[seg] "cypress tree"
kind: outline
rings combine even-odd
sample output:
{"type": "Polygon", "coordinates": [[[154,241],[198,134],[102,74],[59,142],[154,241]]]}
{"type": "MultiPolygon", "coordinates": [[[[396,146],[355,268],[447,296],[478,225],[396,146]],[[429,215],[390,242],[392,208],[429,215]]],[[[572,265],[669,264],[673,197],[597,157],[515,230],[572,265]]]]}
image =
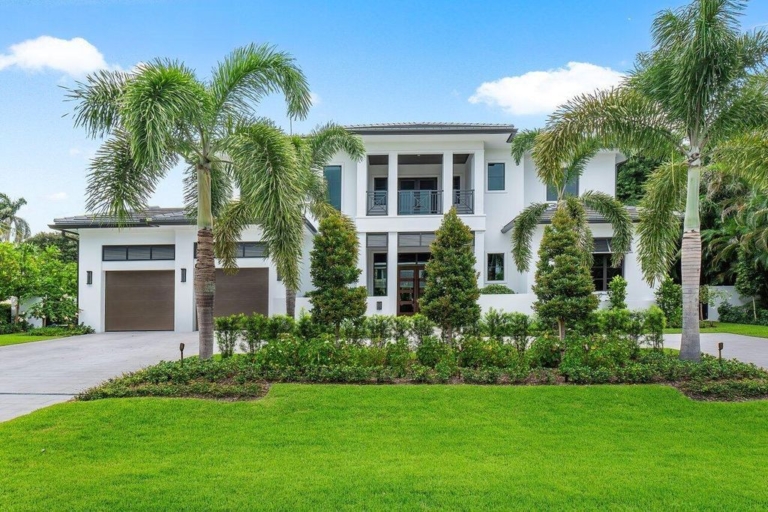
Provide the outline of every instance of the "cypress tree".
{"type": "Polygon", "coordinates": [[[333,327],[338,342],[341,323],[347,319],[354,320],[359,319],[365,315],[367,303],[367,292],[365,287],[352,286],[357,282],[362,271],[357,266],[359,244],[354,225],[350,219],[338,213],[327,215],[319,224],[319,234],[315,237],[311,258],[310,273],[315,290],[309,294],[312,305],[312,320],[319,324],[333,327]]]}
{"type": "Polygon", "coordinates": [[[598,307],[599,299],[594,293],[594,285],[589,268],[585,264],[585,257],[579,244],[575,220],[570,217],[565,208],[556,209],[551,225],[546,226],[540,248],[533,289],[538,299],[532,307],[542,319],[557,323],[560,340],[565,338],[566,325],[578,322],[585,319],[598,307]]]}
{"type": "Polygon", "coordinates": [[[421,311],[441,328],[446,339],[450,344],[456,329],[476,324],[480,317],[480,309],[477,301],[480,295],[475,268],[476,261],[473,248],[473,236],[469,228],[459,218],[454,207],[445,216],[440,227],[436,232],[436,238],[431,247],[432,257],[426,265],[426,288],[420,300],[421,311]]]}

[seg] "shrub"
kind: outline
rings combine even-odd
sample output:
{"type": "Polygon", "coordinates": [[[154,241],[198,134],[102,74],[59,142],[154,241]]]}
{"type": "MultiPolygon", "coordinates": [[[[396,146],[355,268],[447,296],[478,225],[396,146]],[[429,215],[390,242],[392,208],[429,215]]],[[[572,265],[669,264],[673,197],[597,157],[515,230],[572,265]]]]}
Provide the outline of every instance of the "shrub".
{"type": "Polygon", "coordinates": [[[510,288],[505,285],[501,284],[490,284],[480,289],[480,294],[514,294],[515,292],[510,288]]]}
{"type": "Polygon", "coordinates": [[[312,317],[304,311],[302,310],[298,320],[295,324],[295,333],[304,340],[309,340],[319,336],[325,332],[322,326],[313,321],[312,317]]]}
{"type": "Polygon", "coordinates": [[[365,339],[367,334],[365,317],[358,317],[360,318],[346,319],[342,322],[340,332],[343,339],[349,343],[360,344],[365,339]]]}
{"type": "Polygon", "coordinates": [[[407,316],[395,316],[392,320],[392,333],[396,341],[403,339],[408,339],[409,334],[413,328],[413,321],[411,317],[407,316]]]}
{"type": "Polygon", "coordinates": [[[482,318],[480,326],[480,331],[482,334],[501,342],[503,341],[505,336],[509,335],[509,316],[505,313],[492,308],[490,308],[482,318]]]}
{"type": "Polygon", "coordinates": [[[608,298],[609,296],[610,309],[623,310],[627,309],[626,300],[626,292],[627,282],[621,275],[615,275],[609,283],[608,298]]]}
{"type": "Polygon", "coordinates": [[[735,306],[724,302],[718,306],[719,319],[721,322],[745,324],[756,325],[768,325],[768,310],[754,307],[753,303],[749,303],[741,306],[735,306]]]}
{"type": "Polygon", "coordinates": [[[253,355],[260,348],[263,342],[267,337],[269,319],[263,315],[256,313],[242,318],[242,332],[243,341],[241,344],[241,349],[253,355]]]}
{"type": "Polygon", "coordinates": [[[655,294],[656,304],[662,311],[666,319],[666,325],[670,327],[682,327],[682,288],[679,284],[675,284],[671,278],[666,278],[660,285],[655,294]]]}
{"type": "Polygon", "coordinates": [[[642,311],[630,311],[628,321],[626,327],[626,333],[631,340],[639,347],[642,338],[647,332],[645,323],[646,321],[646,313],[642,311]]]}
{"type": "Polygon", "coordinates": [[[382,347],[388,343],[392,336],[393,324],[392,316],[380,315],[374,315],[366,318],[366,324],[368,336],[371,342],[375,346],[382,347]]]}
{"type": "Polygon", "coordinates": [[[12,309],[11,304],[7,303],[0,303],[0,325],[5,324],[10,324],[12,321],[12,309]]]}
{"type": "Polygon", "coordinates": [[[400,377],[404,377],[409,366],[412,360],[410,348],[407,340],[403,338],[398,338],[395,343],[388,344],[385,349],[386,353],[386,365],[391,368],[396,376],[400,377]]]}
{"type": "Polygon", "coordinates": [[[653,305],[645,312],[644,320],[645,342],[655,350],[659,351],[663,349],[664,340],[663,333],[666,326],[666,318],[662,310],[657,306],[653,305]]]}
{"type": "Polygon", "coordinates": [[[274,315],[268,319],[266,326],[266,333],[265,337],[267,341],[272,341],[276,340],[282,336],[287,334],[291,335],[294,333],[295,325],[295,321],[292,317],[285,315],[274,315]]]}
{"type": "Polygon", "coordinates": [[[416,349],[416,356],[419,363],[425,367],[434,368],[442,360],[452,354],[452,348],[435,335],[430,335],[422,338],[416,349]]]}
{"type": "Polygon", "coordinates": [[[509,314],[509,332],[514,346],[520,355],[524,354],[527,348],[528,340],[532,330],[532,322],[530,317],[525,314],[516,312],[509,314]]]}
{"type": "Polygon", "coordinates": [[[412,316],[412,324],[411,333],[418,345],[423,342],[425,338],[434,336],[436,325],[424,315],[418,314],[412,316]]]}
{"type": "Polygon", "coordinates": [[[216,317],[214,320],[216,339],[222,358],[227,358],[232,356],[238,340],[240,336],[243,323],[243,315],[232,315],[224,317],[216,317]]]}
{"type": "Polygon", "coordinates": [[[558,337],[547,333],[540,336],[533,340],[528,351],[529,360],[532,367],[547,368],[556,368],[560,362],[562,354],[561,350],[562,346],[562,342],[558,337]]]}
{"type": "Polygon", "coordinates": [[[600,311],[598,313],[600,324],[600,331],[604,334],[615,335],[627,333],[629,327],[630,317],[630,312],[626,309],[609,309],[600,311]]]}
{"type": "Polygon", "coordinates": [[[91,334],[95,332],[93,328],[85,324],[81,324],[76,326],[51,326],[35,328],[30,328],[26,332],[27,335],[32,336],[62,336],[62,337],[78,335],[91,334]]]}

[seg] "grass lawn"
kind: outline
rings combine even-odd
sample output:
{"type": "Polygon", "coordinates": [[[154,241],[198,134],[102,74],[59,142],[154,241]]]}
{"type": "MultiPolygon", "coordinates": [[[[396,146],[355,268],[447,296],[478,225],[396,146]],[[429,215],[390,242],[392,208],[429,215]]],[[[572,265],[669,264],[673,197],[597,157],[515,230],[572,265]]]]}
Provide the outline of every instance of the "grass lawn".
{"type": "Polygon", "coordinates": [[[11,334],[6,334],[0,335],[0,347],[5,346],[39,341],[60,338],[63,336],[31,336],[24,333],[13,333],[11,334]]]}
{"type": "Polygon", "coordinates": [[[768,508],[768,442],[768,401],[737,403],[695,402],[666,386],[558,386],[554,387],[274,385],[265,399],[252,402],[221,402],[186,399],[138,398],[61,404],[0,425],[0,510],[393,510],[586,510],[755,510],[768,508]]]}
{"type": "MultiPolygon", "coordinates": [[[[701,333],[728,333],[744,335],[748,336],[768,338],[768,326],[725,323],[718,323],[713,327],[705,327],[701,328],[701,333]]],[[[664,333],[669,334],[678,334],[682,332],[681,328],[669,328],[664,330],[664,333]]]]}

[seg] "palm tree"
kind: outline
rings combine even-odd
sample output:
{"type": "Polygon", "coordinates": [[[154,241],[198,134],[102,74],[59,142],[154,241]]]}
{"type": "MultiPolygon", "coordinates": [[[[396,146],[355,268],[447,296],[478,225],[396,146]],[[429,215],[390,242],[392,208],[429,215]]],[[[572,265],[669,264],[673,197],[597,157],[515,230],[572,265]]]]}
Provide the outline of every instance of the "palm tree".
{"type": "Polygon", "coordinates": [[[213,349],[213,310],[215,286],[214,231],[217,238],[217,254],[231,270],[234,265],[235,246],[244,225],[255,223],[261,227],[267,248],[286,284],[297,287],[303,228],[297,158],[285,133],[268,120],[257,117],[256,106],[265,95],[278,92],[285,96],[288,115],[294,118],[305,118],[311,103],[307,81],[292,57],[269,46],[250,45],[235,50],[215,66],[209,79],[202,80],[190,69],[177,61],[157,60],[142,65],[133,72],[99,71],[69,92],[69,99],[76,101],[74,121],[92,137],[109,135],[91,164],[86,205],[89,211],[111,215],[123,224],[132,211],[142,211],[158,183],[180,159],[186,167],[185,199],[191,215],[196,215],[198,247],[194,282],[199,330],[200,358],[210,359],[213,349]],[[233,186],[239,190],[239,201],[231,201],[233,186]]]}
{"type": "MultiPolygon", "coordinates": [[[[612,264],[618,267],[626,253],[630,250],[632,237],[632,220],[623,204],[610,195],[600,192],[586,191],[577,198],[569,196],[566,192],[566,187],[569,182],[582,174],[587,163],[597,152],[599,148],[594,141],[587,141],[578,147],[574,153],[559,167],[560,171],[556,176],[540,175],[547,185],[555,187],[557,194],[557,208],[566,209],[568,213],[575,221],[578,231],[582,252],[585,256],[585,264],[591,266],[593,241],[585,209],[592,209],[606,218],[614,228],[612,264]]],[[[532,254],[531,243],[535,231],[543,215],[551,205],[547,203],[533,203],[524,209],[514,220],[511,238],[513,258],[518,269],[525,273],[529,268],[532,254]]],[[[511,144],[512,155],[518,165],[525,155],[535,148],[536,142],[543,132],[541,129],[521,131],[513,140],[511,144]]]]}
{"type": "MultiPolygon", "coordinates": [[[[365,154],[365,148],[360,138],[347,131],[344,127],[333,123],[329,123],[314,130],[306,136],[291,136],[291,142],[295,149],[301,175],[300,183],[305,202],[306,212],[318,220],[322,220],[326,216],[336,210],[327,201],[327,185],[325,181],[323,172],[324,168],[335,154],[341,151],[345,152],[355,160],[361,160],[365,154]]],[[[286,287],[286,309],[287,315],[293,317],[295,313],[296,288],[286,287]]]]}
{"type": "Polygon", "coordinates": [[[17,215],[18,211],[27,203],[24,198],[20,198],[15,201],[5,194],[0,193],[0,240],[9,241],[13,240],[18,243],[29,237],[31,233],[28,223],[22,218],[17,215]]]}
{"type": "MultiPolygon", "coordinates": [[[[684,210],[682,245],[683,331],[680,358],[688,360],[700,360],[700,347],[698,313],[701,248],[699,195],[701,170],[713,167],[718,146],[754,127],[764,127],[768,121],[768,97],[765,77],[757,74],[764,68],[768,54],[768,33],[761,30],[741,34],[738,21],[746,3],[733,0],[696,0],[688,6],[660,12],[654,20],[652,32],[654,44],[651,52],[638,54],[635,67],[620,86],[609,90],[578,96],[556,111],[549,119],[547,132],[538,139],[534,159],[542,176],[554,177],[559,173],[562,156],[571,153],[586,138],[595,139],[603,147],[617,147],[628,152],[637,151],[647,157],[662,159],[662,163],[648,180],[638,231],[640,236],[639,258],[645,279],[653,284],[665,275],[677,252],[680,238],[680,217],[676,212],[684,210]]],[[[743,169],[722,167],[721,171],[745,174],[743,169]]]]}

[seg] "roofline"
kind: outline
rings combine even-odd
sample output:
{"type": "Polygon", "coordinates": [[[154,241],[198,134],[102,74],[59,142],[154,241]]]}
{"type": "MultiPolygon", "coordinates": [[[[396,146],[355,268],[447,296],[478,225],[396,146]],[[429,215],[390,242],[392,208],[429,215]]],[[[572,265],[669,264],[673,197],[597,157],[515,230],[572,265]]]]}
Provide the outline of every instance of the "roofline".
{"type": "MultiPolygon", "coordinates": [[[[54,230],[65,231],[75,229],[90,229],[113,228],[142,228],[166,226],[175,226],[196,225],[195,219],[181,219],[179,220],[166,220],[138,222],[132,222],[121,225],[114,222],[109,222],[99,223],[95,221],[72,224],[49,224],[48,227],[54,230]]],[[[318,233],[317,228],[306,218],[304,218],[304,224],[310,233],[314,235],[318,233]]]]}
{"type": "Polygon", "coordinates": [[[458,135],[475,134],[509,134],[506,140],[509,144],[519,130],[512,126],[478,126],[474,128],[466,126],[457,126],[453,127],[449,125],[423,128],[417,128],[418,125],[412,126],[363,125],[350,125],[345,127],[348,131],[358,135],[435,135],[454,134],[458,135]]]}
{"type": "MultiPolygon", "coordinates": [[[[501,228],[501,233],[505,234],[511,230],[514,226],[514,219],[513,219],[501,228]]],[[[610,224],[609,220],[603,219],[594,219],[588,221],[588,224],[610,224]]],[[[540,219],[537,223],[537,225],[546,225],[551,224],[551,219],[540,219]]],[[[639,218],[630,219],[632,223],[636,223],[640,221],[639,218]]]]}

